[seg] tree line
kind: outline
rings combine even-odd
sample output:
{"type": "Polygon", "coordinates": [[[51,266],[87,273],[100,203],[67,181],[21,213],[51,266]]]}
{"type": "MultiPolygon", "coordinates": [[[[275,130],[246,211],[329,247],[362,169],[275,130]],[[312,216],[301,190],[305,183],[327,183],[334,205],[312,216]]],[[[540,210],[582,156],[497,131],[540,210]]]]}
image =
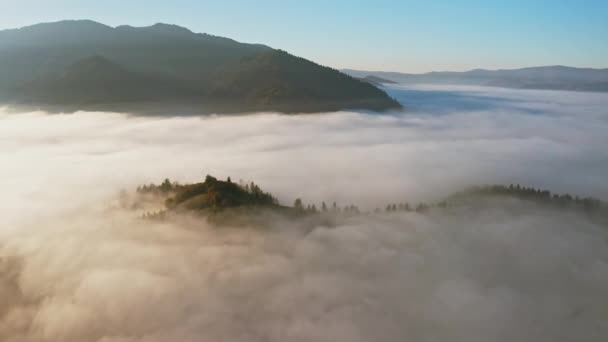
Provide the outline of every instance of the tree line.
{"type": "MultiPolygon", "coordinates": [[[[553,193],[547,190],[522,186],[518,184],[507,185],[488,185],[472,187],[456,193],[442,201],[429,204],[423,202],[412,204],[408,202],[391,203],[371,211],[376,214],[381,213],[412,212],[423,213],[433,208],[444,208],[458,204],[460,200],[476,196],[507,196],[558,207],[566,207],[580,209],[590,213],[600,213],[608,215],[608,207],[604,201],[591,197],[581,197],[574,195],[553,193]]],[[[213,194],[219,198],[226,197],[241,199],[244,201],[236,201],[241,205],[274,205],[279,206],[278,200],[269,192],[263,190],[253,182],[245,182],[241,180],[237,183],[233,183],[230,177],[223,181],[217,180],[214,176],[206,175],[204,183],[188,184],[182,184],[165,179],[160,185],[150,184],[137,186],[137,193],[181,197],[188,197],[190,192],[197,195],[201,192],[197,189],[201,188],[209,194],[213,194]]],[[[330,205],[322,201],[319,206],[313,203],[305,204],[301,198],[297,198],[294,202],[292,207],[282,207],[293,209],[296,213],[307,214],[322,214],[326,213],[354,215],[371,213],[368,211],[362,212],[357,205],[352,204],[341,206],[334,202],[330,205]]]]}

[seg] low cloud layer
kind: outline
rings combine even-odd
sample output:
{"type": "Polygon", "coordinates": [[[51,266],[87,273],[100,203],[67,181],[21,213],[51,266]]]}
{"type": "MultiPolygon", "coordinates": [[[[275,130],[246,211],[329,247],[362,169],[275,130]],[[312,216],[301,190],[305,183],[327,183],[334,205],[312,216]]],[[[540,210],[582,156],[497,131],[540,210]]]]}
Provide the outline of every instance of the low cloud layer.
{"type": "Polygon", "coordinates": [[[608,304],[608,252],[605,228],[594,225],[583,218],[566,213],[530,208],[530,204],[517,201],[491,204],[482,213],[468,208],[422,215],[413,213],[353,218],[333,228],[319,227],[303,235],[292,222],[274,222],[268,230],[212,228],[199,220],[157,224],[134,219],[116,211],[86,212],[45,222],[44,230],[36,224],[29,233],[16,234],[6,241],[1,251],[0,282],[0,340],[9,342],[63,341],[137,342],[200,341],[447,341],[605,341],[608,331],[605,321],[608,304]]]}
{"type": "Polygon", "coordinates": [[[391,94],[410,104],[410,112],[387,115],[349,113],[297,116],[262,114],[252,116],[148,118],[106,113],[79,113],[72,115],[0,114],[0,153],[3,223],[0,227],[0,340],[9,342],[84,341],[108,342],[223,341],[604,341],[608,336],[608,252],[606,230],[575,214],[531,207],[529,203],[511,201],[489,204],[484,212],[464,208],[421,215],[413,213],[353,218],[333,228],[318,227],[305,235],[290,222],[275,222],[265,231],[239,228],[216,230],[199,221],[182,220],[163,224],[149,224],[111,206],[118,190],[169,177],[183,182],[199,180],[206,174],[253,180],[287,203],[300,196],[307,202],[354,203],[369,210],[389,202],[439,199],[465,186],[483,183],[522,183],[559,191],[608,198],[605,176],[608,169],[608,95],[473,88],[425,88],[392,89],[391,94]],[[459,106],[459,101],[483,103],[477,106],[459,106]]]}

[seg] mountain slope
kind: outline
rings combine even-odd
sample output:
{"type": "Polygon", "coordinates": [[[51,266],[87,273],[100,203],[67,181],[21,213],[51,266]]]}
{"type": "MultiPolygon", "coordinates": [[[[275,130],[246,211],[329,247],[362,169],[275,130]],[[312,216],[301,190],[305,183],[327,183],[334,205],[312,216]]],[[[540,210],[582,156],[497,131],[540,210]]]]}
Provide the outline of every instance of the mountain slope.
{"type": "Polygon", "coordinates": [[[158,24],[148,27],[121,26],[114,28],[91,21],[64,21],[55,23],[40,24],[19,29],[0,31],[0,96],[11,102],[41,105],[47,104],[73,106],[94,105],[99,108],[111,103],[146,103],[153,100],[168,105],[179,103],[214,112],[238,112],[260,110],[300,111],[333,110],[347,108],[382,110],[400,107],[397,103],[380,90],[337,71],[262,45],[240,43],[230,39],[192,32],[176,25],[158,24]]]}
{"type": "Polygon", "coordinates": [[[187,87],[183,87],[180,82],[163,77],[156,77],[129,71],[101,56],[92,56],[79,61],[67,67],[61,75],[49,75],[33,80],[16,89],[23,98],[35,102],[41,102],[49,104],[64,104],[81,105],[101,103],[115,103],[137,101],[157,101],[163,99],[173,99],[181,96],[186,99],[188,95],[194,95],[187,87]]]}
{"type": "Polygon", "coordinates": [[[371,85],[354,79],[331,68],[323,67],[302,58],[296,57],[279,50],[273,50],[242,59],[228,65],[218,72],[210,92],[210,98],[222,99],[239,98],[247,105],[262,108],[270,104],[276,105],[281,109],[287,110],[294,104],[298,109],[307,111],[326,110],[335,110],[349,108],[360,108],[364,106],[370,109],[380,110],[385,109],[386,105],[396,107],[400,106],[396,102],[390,103],[386,100],[382,91],[371,85]]]}
{"type": "Polygon", "coordinates": [[[391,72],[360,71],[347,69],[342,71],[354,77],[364,77],[371,76],[380,77],[407,84],[419,83],[436,84],[451,84],[472,85],[493,86],[510,88],[566,90],[608,92],[608,69],[577,68],[561,66],[545,66],[508,70],[489,70],[479,69],[463,72],[433,72],[422,74],[410,74],[391,72]]]}

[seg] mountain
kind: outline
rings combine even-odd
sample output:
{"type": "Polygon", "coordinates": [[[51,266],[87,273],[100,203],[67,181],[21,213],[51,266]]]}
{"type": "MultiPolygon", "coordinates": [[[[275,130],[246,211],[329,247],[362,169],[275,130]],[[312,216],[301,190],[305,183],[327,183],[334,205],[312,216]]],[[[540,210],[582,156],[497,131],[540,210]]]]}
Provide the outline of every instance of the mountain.
{"type": "Polygon", "coordinates": [[[346,69],[342,71],[354,77],[362,78],[371,76],[379,77],[406,84],[424,83],[429,84],[450,84],[471,85],[492,86],[510,88],[562,90],[608,92],[608,69],[577,68],[562,66],[545,66],[508,70],[489,70],[479,69],[463,72],[433,72],[421,74],[410,74],[391,72],[362,71],[346,69]]]}
{"type": "Polygon", "coordinates": [[[0,31],[0,97],[5,103],[55,106],[76,109],[119,107],[134,105],[161,107],[186,106],[205,112],[243,112],[265,110],[292,112],[304,112],[355,109],[386,110],[401,106],[380,89],[335,70],[260,44],[245,44],[226,38],[192,32],[186,28],[165,24],[157,24],[147,27],[118,26],[112,27],[86,20],[39,24],[18,29],[0,31]]]}

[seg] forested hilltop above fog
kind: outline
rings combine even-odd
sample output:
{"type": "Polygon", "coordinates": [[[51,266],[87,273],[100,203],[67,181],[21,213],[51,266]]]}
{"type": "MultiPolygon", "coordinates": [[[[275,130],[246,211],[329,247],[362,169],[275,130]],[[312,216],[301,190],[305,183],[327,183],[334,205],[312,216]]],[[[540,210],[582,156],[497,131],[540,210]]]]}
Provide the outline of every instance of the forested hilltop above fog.
{"type": "Polygon", "coordinates": [[[185,28],[173,25],[159,24],[148,27],[119,26],[115,28],[91,21],[63,21],[36,25],[17,29],[0,31],[0,100],[9,104],[39,106],[64,110],[123,110],[146,111],[180,107],[196,112],[231,113],[261,111],[302,112],[331,111],[345,109],[362,109],[379,111],[400,108],[400,104],[370,83],[361,81],[338,71],[263,45],[240,43],[230,39],[204,34],[194,33],[185,28]]]}
{"type": "Polygon", "coordinates": [[[393,72],[367,71],[344,69],[342,71],[354,77],[363,78],[380,78],[405,84],[435,84],[491,86],[509,88],[526,89],[564,90],[575,91],[608,92],[608,69],[579,68],[563,66],[543,66],[508,70],[493,70],[477,69],[464,72],[432,72],[420,74],[412,74],[393,72]]]}
{"type": "Polygon", "coordinates": [[[465,206],[481,210],[500,205],[501,200],[520,200],[526,203],[533,209],[537,206],[550,209],[566,210],[587,215],[591,219],[608,226],[608,205],[600,200],[589,197],[582,198],[568,194],[556,194],[549,191],[516,185],[491,185],[472,187],[449,196],[444,200],[434,203],[413,203],[405,202],[385,204],[371,211],[362,211],[354,204],[341,205],[334,203],[307,204],[298,197],[292,206],[283,205],[270,193],[264,191],[254,182],[233,182],[230,177],[224,182],[208,174],[202,183],[182,184],[165,179],[160,185],[151,184],[139,186],[133,199],[123,194],[123,206],[142,211],[143,218],[162,219],[178,213],[189,213],[202,214],[217,222],[237,222],[250,224],[258,221],[265,215],[269,213],[290,218],[313,217],[328,219],[337,216],[347,216],[402,212],[410,212],[425,213],[431,210],[443,210],[465,206]],[[153,204],[163,203],[160,207],[153,204]]]}

